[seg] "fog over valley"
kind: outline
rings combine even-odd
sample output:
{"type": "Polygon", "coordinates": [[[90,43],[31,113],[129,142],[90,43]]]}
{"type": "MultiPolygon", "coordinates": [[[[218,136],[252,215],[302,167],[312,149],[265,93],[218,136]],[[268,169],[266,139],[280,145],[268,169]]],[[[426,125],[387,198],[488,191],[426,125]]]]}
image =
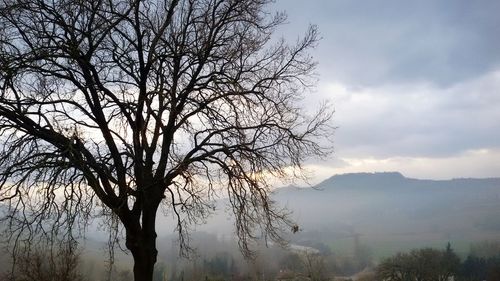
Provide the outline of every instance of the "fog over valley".
{"type": "MultiPolygon", "coordinates": [[[[325,253],[338,259],[361,259],[362,266],[351,265],[351,269],[342,268],[353,274],[362,267],[376,264],[397,253],[425,247],[444,248],[449,242],[459,256],[465,258],[473,248],[485,251],[484,243],[500,243],[500,178],[433,180],[407,178],[399,172],[383,172],[379,173],[356,173],[335,175],[312,187],[289,186],[276,189],[272,197],[279,205],[287,208],[298,225],[298,232],[285,228],[286,236],[290,243],[285,249],[271,243],[254,244],[257,255],[256,261],[246,261],[238,250],[236,237],[234,233],[234,215],[227,212],[227,199],[220,199],[214,213],[205,223],[194,227],[191,240],[194,251],[190,259],[179,258],[178,246],[174,223],[169,216],[162,215],[158,220],[158,233],[159,263],[165,265],[165,270],[175,268],[175,272],[190,272],[202,263],[217,258],[231,261],[250,272],[256,263],[277,263],[270,267],[279,270],[279,262],[287,252],[302,252],[325,253]]],[[[97,259],[105,252],[105,246],[108,236],[106,232],[97,230],[87,234],[84,253],[97,259]]],[[[130,256],[118,252],[117,265],[124,266],[131,262],[130,256]]],[[[496,249],[494,245],[490,250],[494,254],[496,249]]]]}

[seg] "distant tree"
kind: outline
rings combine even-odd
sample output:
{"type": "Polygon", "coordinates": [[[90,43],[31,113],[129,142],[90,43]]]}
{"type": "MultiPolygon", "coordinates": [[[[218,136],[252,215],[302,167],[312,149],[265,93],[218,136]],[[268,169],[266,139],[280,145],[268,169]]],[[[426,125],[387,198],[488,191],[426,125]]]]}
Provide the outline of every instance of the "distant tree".
{"type": "Polygon", "coordinates": [[[325,258],[318,253],[313,253],[305,250],[302,254],[303,258],[304,268],[308,278],[312,281],[321,281],[328,280],[328,270],[326,267],[325,258]]]}
{"type": "Polygon", "coordinates": [[[463,281],[480,280],[485,280],[487,273],[487,266],[485,258],[480,258],[473,256],[469,255],[464,261],[461,266],[459,273],[459,280],[463,281]]]}
{"type": "Polygon", "coordinates": [[[372,251],[368,246],[361,244],[357,244],[354,250],[353,261],[357,270],[362,270],[372,265],[373,257],[372,251]]]}
{"type": "Polygon", "coordinates": [[[441,265],[440,267],[442,279],[440,280],[445,280],[445,281],[449,280],[450,277],[455,276],[456,276],[459,271],[459,270],[461,263],[460,259],[458,256],[451,247],[451,245],[448,241],[448,243],[441,259],[441,265]]]}
{"type": "Polygon", "coordinates": [[[387,258],[377,266],[376,270],[377,276],[380,280],[389,281],[402,281],[411,280],[412,276],[414,276],[414,272],[415,268],[413,266],[414,260],[413,262],[412,256],[408,254],[399,253],[394,256],[387,258]]]}
{"type": "Polygon", "coordinates": [[[56,243],[31,245],[27,243],[20,245],[20,247],[12,249],[12,262],[13,264],[12,271],[2,278],[2,280],[17,281],[83,281],[84,279],[79,270],[80,264],[80,253],[77,248],[75,243],[71,242],[58,240],[56,243]]]}
{"type": "Polygon", "coordinates": [[[230,257],[228,253],[217,253],[215,256],[210,259],[206,260],[204,260],[204,266],[205,272],[209,274],[212,277],[218,276],[222,278],[231,276],[230,275],[231,263],[230,257]]]}
{"type": "Polygon", "coordinates": [[[498,253],[497,256],[483,257],[478,257],[472,254],[467,257],[461,265],[458,276],[455,280],[462,281],[485,280],[490,281],[494,281],[499,280],[500,274],[500,253],[498,253]]]}
{"type": "Polygon", "coordinates": [[[310,117],[301,111],[301,101],[305,90],[314,83],[312,76],[315,64],[308,52],[318,42],[317,29],[312,25],[302,39],[291,45],[271,35],[286,18],[282,13],[270,14],[265,7],[272,0],[49,0],[4,0],[0,4],[0,200],[6,204],[9,214],[6,218],[12,237],[31,237],[35,234],[67,233],[71,236],[78,227],[97,215],[111,216],[110,228],[117,237],[122,226],[126,247],[134,258],[134,279],[151,281],[157,257],[156,238],[156,217],[158,209],[162,208],[177,219],[177,229],[183,250],[188,249],[189,224],[201,221],[209,215],[217,194],[224,192],[231,205],[241,249],[246,255],[252,254],[248,243],[261,236],[281,242],[280,230],[293,227],[285,212],[275,206],[269,196],[269,177],[300,176],[303,161],[310,156],[322,156],[329,152],[331,110],[325,105],[310,117]]]}
{"type": "Polygon", "coordinates": [[[330,272],[326,261],[326,257],[319,253],[315,253],[308,251],[302,251],[298,252],[290,252],[285,255],[281,260],[279,266],[281,270],[285,270],[285,272],[290,272],[302,277],[315,281],[327,280],[330,272]]]}
{"type": "Polygon", "coordinates": [[[283,258],[281,260],[279,266],[280,266],[280,270],[292,270],[296,272],[302,272],[304,269],[304,264],[302,259],[299,254],[298,254],[294,252],[290,252],[290,253],[285,254],[283,258]]]}
{"type": "Polygon", "coordinates": [[[413,250],[409,253],[399,253],[392,257],[386,259],[377,266],[376,271],[377,275],[380,280],[391,281],[406,281],[410,280],[419,281],[447,281],[451,277],[457,275],[460,264],[460,259],[451,248],[449,242],[445,250],[440,250],[428,248],[413,250]]]}

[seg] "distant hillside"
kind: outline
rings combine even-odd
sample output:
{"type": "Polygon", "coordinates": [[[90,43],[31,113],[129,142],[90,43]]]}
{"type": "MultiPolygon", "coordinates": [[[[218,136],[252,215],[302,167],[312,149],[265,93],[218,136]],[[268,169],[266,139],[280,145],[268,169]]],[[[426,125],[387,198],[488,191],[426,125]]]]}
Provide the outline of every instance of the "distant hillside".
{"type": "Polygon", "coordinates": [[[333,219],[355,222],[372,216],[376,213],[382,213],[386,214],[396,212],[400,215],[406,214],[409,218],[442,215],[459,210],[469,210],[474,207],[481,208],[488,206],[500,208],[500,178],[476,179],[424,180],[407,178],[396,172],[388,173],[363,173],[336,175],[322,182],[313,188],[283,188],[276,192],[276,199],[296,212],[296,216],[307,216],[306,223],[314,221],[321,225],[326,224],[333,219]],[[312,215],[318,218],[309,217],[312,215]]]}
{"type": "Polygon", "coordinates": [[[447,180],[431,180],[407,178],[398,172],[384,172],[382,173],[355,173],[336,175],[320,183],[315,187],[322,188],[347,188],[351,187],[366,188],[395,188],[400,187],[425,188],[429,187],[434,188],[464,188],[468,189],[473,188],[491,188],[496,189],[500,188],[500,178],[489,178],[483,179],[467,178],[463,178],[447,180]]]}
{"type": "Polygon", "coordinates": [[[363,173],[336,175],[322,182],[313,188],[283,188],[276,191],[275,199],[292,210],[303,232],[297,239],[307,239],[303,236],[316,234],[320,240],[333,240],[351,236],[355,233],[362,235],[364,240],[376,240],[433,241],[440,242],[449,240],[466,242],[483,240],[500,239],[500,178],[476,179],[424,180],[407,178],[396,172],[388,173],[363,173]]]}
{"type": "MultiPolygon", "coordinates": [[[[500,178],[476,179],[428,180],[407,178],[396,172],[386,173],[361,173],[336,175],[311,188],[286,187],[276,190],[273,196],[275,201],[293,212],[293,217],[304,231],[332,231],[338,233],[361,232],[367,234],[416,233],[439,232],[445,237],[452,236],[467,236],[472,233],[474,237],[478,235],[489,236],[491,231],[500,236],[500,189],[500,178]]],[[[234,230],[231,219],[224,209],[222,201],[218,214],[209,219],[206,225],[197,228],[201,230],[223,234],[231,234],[234,230]]]]}

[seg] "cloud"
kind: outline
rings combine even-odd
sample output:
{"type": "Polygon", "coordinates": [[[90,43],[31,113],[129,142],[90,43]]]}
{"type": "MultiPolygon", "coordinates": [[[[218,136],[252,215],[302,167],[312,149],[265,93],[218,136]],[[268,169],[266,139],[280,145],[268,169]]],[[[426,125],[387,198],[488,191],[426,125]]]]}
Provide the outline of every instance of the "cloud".
{"type": "Polygon", "coordinates": [[[436,1],[432,0],[410,1],[386,0],[378,1],[322,0],[310,1],[288,0],[278,1],[277,8],[288,12],[290,24],[284,27],[282,32],[286,36],[297,36],[297,31],[305,28],[309,22],[318,24],[323,37],[316,54],[322,79],[333,80],[353,86],[370,86],[394,83],[425,82],[446,86],[479,76],[500,66],[500,53],[497,48],[500,44],[500,18],[498,14],[500,2],[493,0],[478,1],[454,0],[436,1]]]}
{"type": "Polygon", "coordinates": [[[323,99],[331,100],[335,107],[335,125],[339,127],[335,134],[336,163],[310,162],[310,167],[322,177],[341,172],[399,170],[410,176],[436,178],[464,176],[500,176],[499,167],[496,161],[500,155],[500,55],[498,48],[500,44],[500,1],[434,0],[409,1],[389,0],[369,1],[351,0],[288,0],[276,2],[275,9],[288,11],[290,23],[277,32],[287,38],[294,38],[311,23],[318,24],[323,38],[314,54],[319,63],[320,85],[307,99],[305,106],[308,110],[323,99]]]}
{"type": "Polygon", "coordinates": [[[335,138],[337,152],[346,157],[372,156],[377,157],[406,156],[423,156],[428,157],[456,155],[468,150],[500,147],[500,110],[500,70],[447,88],[437,87],[431,84],[403,84],[368,88],[352,89],[337,83],[325,85],[319,92],[324,96],[332,96],[336,109],[335,121],[338,128],[335,138]]]}
{"type": "Polygon", "coordinates": [[[481,149],[465,151],[456,155],[444,157],[404,157],[402,156],[384,157],[349,158],[335,157],[329,161],[318,163],[310,163],[305,166],[306,171],[309,173],[310,179],[307,183],[298,181],[298,185],[314,185],[336,174],[371,172],[400,172],[405,176],[411,178],[445,180],[456,178],[480,178],[499,177],[500,165],[500,148],[496,149],[481,149]]]}

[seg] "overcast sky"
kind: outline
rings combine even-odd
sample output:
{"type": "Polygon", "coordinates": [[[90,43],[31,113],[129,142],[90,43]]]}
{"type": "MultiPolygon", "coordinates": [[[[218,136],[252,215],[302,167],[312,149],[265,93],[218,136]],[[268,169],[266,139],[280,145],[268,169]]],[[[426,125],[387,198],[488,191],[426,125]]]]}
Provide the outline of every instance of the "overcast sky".
{"type": "Polygon", "coordinates": [[[304,32],[309,24],[318,24],[322,39],[314,54],[318,62],[320,81],[308,101],[331,100],[336,110],[334,123],[338,128],[334,137],[336,153],[326,162],[310,162],[318,180],[338,173],[355,172],[398,171],[409,177],[437,179],[464,177],[500,177],[500,16],[500,0],[421,0],[417,1],[387,0],[278,0],[275,7],[288,13],[288,23],[277,32],[292,41],[304,32]]]}

